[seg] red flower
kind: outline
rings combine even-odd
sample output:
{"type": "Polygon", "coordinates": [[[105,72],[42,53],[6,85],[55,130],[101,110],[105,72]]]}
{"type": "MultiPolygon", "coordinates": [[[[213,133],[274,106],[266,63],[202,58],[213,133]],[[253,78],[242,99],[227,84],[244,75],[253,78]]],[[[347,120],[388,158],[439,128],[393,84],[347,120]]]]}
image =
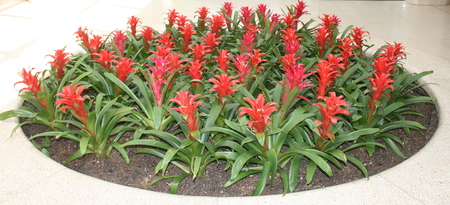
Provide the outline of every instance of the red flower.
{"type": "Polygon", "coordinates": [[[118,30],[113,33],[114,38],[113,39],[113,40],[117,47],[119,51],[119,55],[124,56],[125,52],[125,46],[126,42],[128,39],[127,35],[122,31],[120,30],[118,30]]]}
{"type": "Polygon", "coordinates": [[[77,31],[73,34],[76,34],[77,36],[78,41],[81,41],[83,46],[86,48],[89,48],[90,46],[89,41],[89,37],[87,31],[87,29],[86,28],[82,29],[80,26],[77,31]]]}
{"type": "Polygon", "coordinates": [[[216,37],[219,37],[221,32],[222,32],[223,28],[226,24],[225,18],[221,15],[212,15],[211,18],[208,18],[207,21],[211,23],[208,26],[212,33],[215,33],[216,37]]]}
{"type": "Polygon", "coordinates": [[[235,77],[231,76],[226,75],[228,74],[220,74],[222,75],[217,75],[213,76],[216,78],[210,78],[209,81],[215,84],[214,85],[212,88],[214,90],[218,93],[220,103],[223,104],[223,102],[222,98],[225,94],[225,96],[230,96],[238,89],[234,88],[231,88],[232,86],[237,84],[240,81],[236,80],[231,80],[235,77]]]}
{"type": "Polygon", "coordinates": [[[206,33],[206,37],[201,37],[201,38],[205,43],[207,50],[210,50],[208,51],[213,52],[216,46],[220,44],[220,42],[221,38],[216,38],[216,34],[214,33],[206,33]]]}
{"type": "Polygon", "coordinates": [[[394,92],[394,88],[392,84],[392,83],[396,82],[395,81],[391,79],[391,73],[395,62],[389,62],[389,59],[386,57],[379,57],[374,61],[373,65],[376,71],[376,72],[373,73],[374,77],[369,79],[371,83],[372,87],[372,97],[369,103],[369,107],[371,111],[375,110],[376,106],[376,102],[380,100],[383,95],[385,90],[390,89],[394,92]]]}
{"type": "Polygon", "coordinates": [[[194,26],[190,24],[185,24],[184,26],[180,27],[180,32],[183,36],[182,47],[182,52],[185,53],[187,52],[189,43],[190,43],[192,36],[192,35],[196,34],[196,31],[194,31],[194,26]]]}
{"type": "Polygon", "coordinates": [[[236,68],[236,72],[238,73],[238,80],[241,82],[239,83],[244,83],[245,80],[248,74],[252,71],[252,67],[249,61],[249,57],[248,54],[243,54],[235,56],[232,60],[236,68]]]}
{"type": "Polygon", "coordinates": [[[332,54],[329,54],[327,58],[329,59],[325,60],[320,60],[319,63],[326,64],[328,64],[333,71],[339,71],[339,69],[344,69],[343,58],[332,54]]]}
{"type": "Polygon", "coordinates": [[[51,57],[55,60],[53,62],[49,62],[51,66],[54,70],[56,78],[59,79],[63,78],[64,74],[64,70],[66,67],[66,63],[70,61],[70,59],[66,57],[71,54],[69,53],[65,53],[63,48],[58,50],[55,50],[55,55],[46,55],[51,57]]]}
{"type": "Polygon", "coordinates": [[[98,35],[93,35],[92,39],[90,39],[89,45],[89,49],[91,54],[96,53],[97,53],[99,49],[101,44],[103,43],[102,41],[102,37],[98,35]]]}
{"type": "Polygon", "coordinates": [[[199,21],[198,26],[203,29],[205,27],[205,23],[208,15],[209,13],[209,8],[208,8],[204,6],[199,8],[198,9],[198,10],[194,12],[198,14],[198,17],[199,21]]]}
{"type": "Polygon", "coordinates": [[[313,73],[305,73],[307,69],[305,68],[303,64],[296,62],[301,58],[297,58],[292,54],[280,58],[282,62],[285,75],[284,80],[281,82],[276,82],[283,86],[282,104],[285,100],[289,92],[293,90],[295,87],[299,87],[298,94],[302,91],[303,88],[308,87],[314,85],[312,84],[308,84],[308,81],[304,80],[307,77],[313,73]]]}
{"type": "Polygon", "coordinates": [[[287,29],[281,31],[284,33],[280,35],[285,46],[286,53],[287,55],[292,54],[296,54],[297,52],[300,48],[300,39],[299,41],[300,35],[297,34],[296,31],[290,28],[285,28],[287,29]]]}
{"type": "Polygon", "coordinates": [[[185,122],[188,127],[190,131],[189,138],[192,140],[196,141],[197,140],[193,137],[191,133],[198,130],[198,125],[199,119],[198,115],[195,115],[198,107],[202,102],[200,101],[194,101],[200,96],[202,96],[200,94],[194,95],[190,94],[189,95],[187,91],[179,91],[181,92],[177,92],[177,97],[170,99],[170,101],[175,103],[179,105],[179,107],[177,108],[171,108],[171,110],[174,110],[179,112],[185,120],[185,122]]]}
{"type": "Polygon", "coordinates": [[[339,45],[337,45],[340,49],[340,51],[339,51],[343,59],[344,68],[347,69],[349,66],[349,60],[351,56],[356,55],[353,53],[354,47],[352,44],[351,46],[352,40],[346,37],[342,38],[344,39],[339,39],[339,45]]]}
{"type": "Polygon", "coordinates": [[[260,53],[261,50],[259,49],[253,49],[253,54],[249,54],[250,60],[250,62],[252,66],[257,68],[258,69],[255,74],[259,71],[260,67],[257,67],[259,64],[265,61],[268,61],[266,60],[261,58],[261,57],[266,54],[264,53],[260,53]]]}
{"type": "Polygon", "coordinates": [[[113,68],[116,70],[118,78],[123,82],[125,82],[130,74],[136,70],[131,67],[131,66],[137,63],[131,62],[130,58],[123,57],[119,57],[120,61],[113,60],[112,62],[114,62],[117,66],[113,68]]]}
{"type": "Polygon", "coordinates": [[[188,21],[190,20],[186,17],[188,16],[183,15],[179,15],[177,21],[177,23],[179,31],[180,31],[180,30],[183,26],[184,28],[188,21]]]}
{"type": "Polygon", "coordinates": [[[171,27],[173,27],[178,17],[179,13],[180,12],[177,12],[174,8],[173,10],[169,10],[168,14],[167,12],[168,18],[167,17],[169,25],[171,27]]]}
{"type": "Polygon", "coordinates": [[[168,56],[171,52],[171,48],[166,46],[160,45],[159,44],[156,48],[156,51],[149,51],[152,53],[156,55],[156,56],[160,56],[164,57],[168,56]]]}
{"type": "Polygon", "coordinates": [[[335,79],[337,74],[339,74],[339,72],[335,70],[334,69],[332,65],[327,61],[320,61],[318,65],[319,69],[316,70],[316,72],[315,76],[317,77],[318,81],[317,94],[318,98],[325,96],[328,87],[333,83],[335,79]]]}
{"type": "MultiPolygon", "coordinates": [[[[201,72],[207,67],[201,67],[203,66],[203,62],[197,61],[194,61],[190,62],[190,65],[186,65],[186,66],[183,71],[189,75],[193,80],[201,80],[203,76],[201,72]]],[[[202,83],[197,81],[193,81],[192,83],[194,88],[195,87],[201,85],[202,83]]]]}
{"type": "Polygon", "coordinates": [[[347,107],[348,106],[345,100],[342,100],[343,96],[336,97],[336,92],[331,92],[329,97],[321,96],[323,97],[319,98],[325,102],[326,107],[320,103],[315,103],[314,105],[318,106],[322,117],[322,120],[317,119],[315,122],[319,127],[319,134],[321,139],[325,139],[328,138],[332,141],[334,141],[335,137],[333,133],[328,131],[332,125],[336,123],[340,118],[335,115],[339,114],[350,115],[350,112],[341,108],[342,106],[347,107]]]}
{"type": "Polygon", "coordinates": [[[78,87],[79,85],[80,84],[76,84],[73,86],[69,85],[62,88],[62,92],[55,95],[63,98],[62,99],[58,99],[55,103],[57,106],[61,106],[63,104],[67,104],[61,108],[63,113],[65,113],[67,109],[70,109],[76,112],[77,118],[85,124],[87,119],[87,114],[84,107],[84,101],[87,95],[82,96],[82,92],[84,91],[86,87],[82,86],[78,87]]]}
{"type": "Polygon", "coordinates": [[[114,51],[109,51],[105,49],[103,49],[99,52],[101,53],[94,53],[93,55],[98,57],[95,60],[95,61],[100,62],[103,67],[109,70],[111,69],[111,61],[112,63],[114,59],[118,57],[119,56],[114,55],[114,51]]]}
{"type": "Polygon", "coordinates": [[[219,67],[219,68],[225,72],[227,71],[229,65],[228,64],[230,57],[229,53],[227,52],[230,50],[218,50],[219,55],[217,57],[217,63],[219,67]]]}
{"type": "Polygon", "coordinates": [[[241,7],[240,12],[240,20],[243,24],[245,26],[250,24],[254,16],[253,15],[254,12],[253,9],[252,9],[247,6],[243,7],[241,7]]]}
{"type": "Polygon", "coordinates": [[[154,35],[153,37],[154,30],[150,27],[144,27],[143,29],[142,27],[141,34],[144,39],[144,44],[147,51],[149,50],[149,41],[152,41],[155,37],[154,35]]]}
{"type": "Polygon", "coordinates": [[[194,46],[190,46],[190,48],[193,52],[193,60],[196,61],[203,62],[204,57],[206,53],[210,53],[210,51],[206,48],[204,43],[195,43],[194,46]]]}
{"type": "Polygon", "coordinates": [[[388,74],[392,74],[394,69],[395,62],[391,62],[389,58],[385,57],[384,57],[380,55],[382,57],[377,57],[374,61],[372,65],[375,69],[377,74],[381,74],[383,73],[388,74]]]}
{"type": "Polygon", "coordinates": [[[243,107],[239,108],[240,114],[239,112],[239,117],[243,116],[244,114],[248,114],[253,120],[248,121],[248,125],[249,129],[251,129],[256,133],[264,133],[267,127],[271,122],[271,119],[269,115],[274,112],[277,111],[277,108],[272,106],[277,105],[277,103],[273,102],[269,102],[265,105],[265,99],[263,94],[259,94],[256,100],[250,98],[244,97],[243,99],[247,101],[250,104],[251,108],[247,107],[243,107]]]}
{"type": "Polygon", "coordinates": [[[387,43],[389,45],[381,50],[385,51],[378,56],[382,57],[386,57],[387,58],[389,62],[396,64],[397,64],[398,60],[402,58],[405,58],[406,54],[403,50],[404,50],[404,45],[403,47],[401,43],[398,43],[394,42],[394,45],[387,43]]]}
{"type": "Polygon", "coordinates": [[[155,63],[155,67],[148,65],[146,65],[150,68],[151,72],[147,73],[146,73],[149,77],[149,84],[154,95],[155,99],[155,103],[157,107],[162,107],[163,101],[163,94],[162,92],[163,88],[163,84],[168,84],[167,79],[168,81],[168,78],[171,74],[170,69],[171,71],[171,66],[169,61],[164,57],[160,56],[156,57],[157,58],[151,57],[150,59],[155,63]]]}
{"type": "MultiPolygon", "coordinates": [[[[368,34],[370,33],[367,31],[363,31],[362,28],[356,27],[351,28],[352,32],[350,35],[353,40],[353,41],[359,50],[363,49],[362,48],[362,40],[366,35],[365,36],[366,32],[368,34]]],[[[362,52],[360,52],[360,55],[362,55],[362,52]]]]}
{"type": "Polygon", "coordinates": [[[128,20],[128,23],[131,29],[131,33],[135,38],[136,36],[136,32],[137,24],[142,22],[140,20],[140,19],[135,16],[131,16],[128,20]]]}
{"type": "Polygon", "coordinates": [[[270,16],[270,10],[267,9],[267,5],[265,4],[258,4],[257,7],[257,12],[262,16],[264,21],[268,19],[270,16]]]}
{"type": "Polygon", "coordinates": [[[31,91],[36,98],[37,96],[37,91],[38,93],[41,89],[41,83],[39,79],[39,76],[40,72],[38,72],[33,75],[31,72],[31,71],[36,68],[32,68],[27,72],[24,67],[21,73],[23,80],[15,83],[14,86],[21,83],[26,85],[27,87],[20,89],[19,92],[21,92],[25,90],[31,91]]]}
{"type": "Polygon", "coordinates": [[[305,11],[305,10],[308,5],[304,4],[306,3],[300,0],[298,0],[297,4],[293,6],[292,6],[294,10],[294,14],[295,18],[299,19],[302,15],[307,14],[309,14],[309,12],[305,11]]]}
{"type": "Polygon", "coordinates": [[[270,33],[271,31],[272,35],[279,26],[280,22],[280,15],[278,14],[273,14],[271,18],[270,25],[270,33]]]}
{"type": "Polygon", "coordinates": [[[282,20],[280,21],[284,22],[284,26],[285,24],[286,28],[288,28],[296,30],[297,28],[297,24],[299,20],[292,14],[290,13],[288,13],[282,16],[284,17],[280,19],[282,20]]]}
{"type": "Polygon", "coordinates": [[[331,15],[323,14],[324,17],[322,18],[319,17],[320,20],[322,20],[322,23],[318,24],[328,29],[331,32],[333,32],[336,27],[337,27],[341,20],[336,16],[335,15],[331,15]]]}
{"type": "Polygon", "coordinates": [[[174,41],[173,41],[175,37],[173,37],[172,38],[171,33],[163,33],[159,35],[159,39],[158,39],[155,41],[161,44],[165,47],[169,48],[173,48],[173,47],[175,43],[174,41]]]}
{"type": "Polygon", "coordinates": [[[317,34],[313,35],[316,38],[318,47],[319,47],[319,57],[322,58],[324,57],[326,47],[326,43],[329,41],[330,37],[330,32],[327,28],[323,27],[321,27],[316,30],[313,31],[317,34]]]}
{"type": "Polygon", "coordinates": [[[231,22],[230,18],[231,20],[233,13],[233,4],[230,2],[224,2],[223,7],[221,9],[221,14],[224,18],[225,21],[229,28],[231,26],[231,22]]]}

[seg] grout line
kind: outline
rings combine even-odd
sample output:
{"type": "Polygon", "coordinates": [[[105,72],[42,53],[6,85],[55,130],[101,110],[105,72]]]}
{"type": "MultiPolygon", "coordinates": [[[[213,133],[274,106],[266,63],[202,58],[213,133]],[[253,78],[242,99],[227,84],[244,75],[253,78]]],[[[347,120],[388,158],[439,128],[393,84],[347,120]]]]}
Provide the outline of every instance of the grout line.
{"type": "Polygon", "coordinates": [[[383,178],[382,174],[379,174],[378,176],[385,180],[392,185],[396,187],[400,190],[408,195],[414,199],[422,204],[426,205],[425,204],[425,203],[420,200],[412,195],[408,192],[395,184],[384,177],[383,178]]]}

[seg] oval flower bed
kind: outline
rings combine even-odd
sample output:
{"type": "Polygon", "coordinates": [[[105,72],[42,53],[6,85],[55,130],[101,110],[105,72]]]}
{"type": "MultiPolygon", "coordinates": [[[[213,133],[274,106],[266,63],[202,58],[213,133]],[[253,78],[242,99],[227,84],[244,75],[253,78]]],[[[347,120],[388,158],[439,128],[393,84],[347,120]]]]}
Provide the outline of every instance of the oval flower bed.
{"type": "Polygon", "coordinates": [[[416,80],[430,73],[408,74],[399,61],[406,56],[401,43],[388,44],[369,56],[365,51],[372,46],[364,44],[369,32],[357,27],[349,27],[340,32],[338,16],[323,14],[317,26],[312,26],[314,21],[303,22],[298,19],[307,13],[305,3],[299,0],[296,5],[288,6],[284,14],[274,14],[265,5],[259,4],[257,8],[243,7],[234,12],[232,3],[224,3],[221,10],[215,14],[205,7],[198,8],[196,23],[174,10],[168,11],[166,29],[160,33],[147,26],[139,26],[140,19],[132,15],[128,22],[130,30],[118,30],[105,37],[91,34],[87,28],[79,28],[75,34],[86,52],[74,55],[58,49],[52,56],[51,69],[40,74],[23,68],[23,80],[15,84],[25,84],[20,96],[34,107],[26,106],[0,114],[2,120],[11,117],[23,117],[31,119],[18,125],[37,123],[47,126],[48,130],[31,138],[44,138],[43,153],[49,145],[50,137],[69,139],[77,143],[78,151],[67,159],[67,163],[89,154],[99,158],[109,158],[113,149],[119,152],[126,163],[130,163],[129,148],[140,147],[134,154],[147,154],[158,158],[154,172],[161,174],[148,185],[171,179],[171,193],[176,193],[187,176],[194,180],[204,176],[208,165],[218,163],[228,170],[229,180],[222,185],[226,188],[248,177],[260,177],[251,195],[258,195],[277,178],[281,179],[284,193],[293,192],[298,185],[301,163],[306,164],[305,172],[306,185],[312,181],[317,169],[331,177],[333,167],[341,168],[351,162],[368,178],[368,172],[364,164],[349,153],[355,149],[363,149],[372,157],[377,147],[391,150],[401,157],[405,157],[400,148],[404,142],[391,131],[401,129],[407,134],[414,130],[425,129],[419,122],[406,120],[405,115],[421,115],[414,109],[417,104],[434,102],[430,97],[413,95],[413,91],[420,88],[416,80]],[[166,175],[168,169],[180,169],[180,174],[166,175]]]}

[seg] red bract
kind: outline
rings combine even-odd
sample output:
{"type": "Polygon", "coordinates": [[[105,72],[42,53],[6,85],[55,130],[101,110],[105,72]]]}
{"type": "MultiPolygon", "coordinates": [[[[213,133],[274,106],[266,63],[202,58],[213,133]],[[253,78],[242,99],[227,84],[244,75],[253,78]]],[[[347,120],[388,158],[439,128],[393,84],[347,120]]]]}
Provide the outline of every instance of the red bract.
{"type": "Polygon", "coordinates": [[[284,33],[279,36],[282,38],[282,41],[285,45],[286,54],[288,55],[293,54],[295,55],[300,48],[300,39],[299,41],[300,35],[297,34],[296,31],[290,28],[286,28],[286,29],[281,31],[284,33]]]}
{"type": "Polygon", "coordinates": [[[158,39],[155,41],[163,45],[164,47],[169,48],[173,48],[173,47],[175,44],[175,42],[173,41],[175,37],[173,37],[172,38],[171,33],[163,33],[159,35],[159,39],[158,39]]]}
{"type": "Polygon", "coordinates": [[[281,61],[283,65],[283,71],[285,72],[285,76],[283,81],[281,82],[276,82],[283,86],[282,102],[283,104],[289,92],[293,90],[296,86],[299,88],[298,92],[299,94],[302,90],[302,89],[313,85],[314,84],[309,84],[307,83],[309,82],[304,79],[313,73],[305,73],[306,69],[303,64],[296,62],[301,58],[295,58],[294,54],[291,54],[280,58],[281,61]]]}
{"type": "Polygon", "coordinates": [[[302,15],[309,14],[309,12],[305,11],[305,10],[308,5],[304,4],[306,3],[300,0],[298,0],[297,4],[292,6],[294,10],[294,14],[295,18],[299,19],[302,15]]]}
{"type": "Polygon", "coordinates": [[[248,54],[243,54],[235,56],[232,60],[236,68],[236,72],[238,73],[238,80],[241,82],[239,83],[244,83],[245,79],[250,72],[252,71],[252,67],[249,61],[249,57],[248,54]]]}
{"type": "Polygon", "coordinates": [[[180,28],[180,32],[183,36],[182,47],[182,52],[185,53],[187,52],[189,44],[193,35],[196,34],[196,31],[194,31],[194,26],[190,24],[186,24],[182,27],[178,27],[180,28]]]}
{"type": "MultiPolygon", "coordinates": [[[[184,72],[188,74],[193,80],[201,80],[203,76],[201,72],[207,67],[201,67],[203,66],[203,62],[197,61],[194,61],[190,62],[190,65],[186,65],[186,66],[183,71],[184,72]]],[[[195,87],[201,85],[202,83],[197,81],[193,81],[192,83],[194,88],[195,87]]]]}
{"type": "Polygon", "coordinates": [[[220,69],[224,71],[225,73],[227,70],[229,65],[228,64],[230,57],[229,53],[227,52],[230,50],[220,50],[218,51],[219,55],[217,57],[217,63],[220,69]]]}
{"type": "Polygon", "coordinates": [[[348,106],[345,100],[342,100],[343,96],[337,97],[335,92],[331,92],[329,97],[322,96],[320,99],[324,101],[326,106],[325,106],[320,103],[315,103],[314,105],[318,106],[322,117],[322,120],[317,119],[315,122],[320,127],[318,127],[320,138],[323,139],[329,138],[333,142],[335,138],[334,133],[328,131],[332,125],[336,123],[341,118],[335,115],[342,114],[350,116],[350,112],[341,108],[342,107],[348,107],[348,106]]]}
{"type": "Polygon", "coordinates": [[[282,22],[284,22],[284,25],[287,27],[285,28],[290,28],[296,30],[297,28],[298,19],[292,14],[290,13],[288,13],[284,15],[283,16],[281,19],[282,22]]]}
{"type": "Polygon", "coordinates": [[[105,49],[103,49],[99,52],[101,53],[94,53],[93,55],[97,57],[95,60],[95,61],[100,62],[103,67],[109,70],[111,69],[111,64],[115,58],[119,57],[115,55],[114,56],[114,51],[109,51],[105,49]]]}
{"type": "Polygon", "coordinates": [[[177,12],[174,8],[173,10],[169,10],[168,14],[167,12],[168,18],[167,16],[169,26],[172,27],[173,27],[178,17],[179,13],[180,12],[177,12]]]}
{"type": "Polygon", "coordinates": [[[213,52],[216,46],[220,44],[220,40],[223,38],[217,38],[215,33],[206,33],[206,37],[201,37],[201,38],[205,43],[207,50],[210,50],[208,51],[213,52]]]}
{"type": "Polygon", "coordinates": [[[351,46],[352,40],[346,37],[342,38],[344,39],[339,39],[339,45],[337,45],[340,49],[339,53],[340,53],[343,59],[344,68],[347,69],[349,66],[349,60],[351,56],[356,55],[353,53],[354,47],[352,44],[351,46]]]}
{"type": "Polygon", "coordinates": [[[240,18],[241,24],[242,22],[244,26],[248,25],[252,22],[253,18],[253,16],[254,10],[247,6],[243,7],[241,7],[240,12],[240,18]]]}
{"type": "Polygon", "coordinates": [[[339,69],[344,69],[343,58],[332,54],[329,54],[327,58],[329,59],[325,60],[320,60],[319,63],[326,64],[328,64],[333,71],[339,71],[339,69]]]}
{"type": "MultiPolygon", "coordinates": [[[[369,107],[372,111],[375,110],[376,104],[376,102],[380,100],[383,95],[385,90],[389,88],[393,93],[394,89],[395,88],[391,84],[395,82],[394,80],[390,79],[390,75],[385,73],[379,73],[381,74],[373,73],[374,77],[369,79],[371,83],[372,87],[372,98],[369,103],[369,107]]],[[[389,97],[388,93],[387,96],[389,97]]]]}
{"type": "Polygon", "coordinates": [[[76,34],[77,36],[77,40],[82,42],[82,44],[85,48],[89,48],[89,36],[86,28],[82,29],[80,26],[77,31],[73,34],[76,34]]]}
{"type": "Polygon", "coordinates": [[[156,47],[156,51],[149,51],[152,53],[156,55],[156,56],[160,56],[164,57],[168,56],[171,52],[171,48],[167,46],[159,45],[156,47]]]}
{"type": "Polygon", "coordinates": [[[125,52],[125,46],[126,42],[128,39],[127,35],[122,31],[120,30],[118,30],[113,33],[114,38],[113,39],[113,40],[117,47],[119,52],[119,55],[124,56],[125,52]]]}
{"type": "Polygon", "coordinates": [[[225,20],[227,25],[228,25],[229,28],[231,26],[231,22],[230,18],[231,20],[233,13],[233,4],[230,2],[224,2],[223,7],[221,9],[221,13],[225,20]]]}
{"type": "Polygon", "coordinates": [[[193,60],[196,61],[203,62],[204,57],[206,53],[210,53],[211,51],[206,48],[204,43],[195,43],[194,46],[190,46],[190,48],[193,52],[193,60]]]}
{"type": "Polygon", "coordinates": [[[341,20],[336,16],[335,15],[331,15],[323,14],[324,17],[322,18],[319,17],[320,20],[322,20],[322,23],[318,24],[326,28],[330,31],[333,32],[333,30],[337,27],[341,20]]]}
{"type": "Polygon", "coordinates": [[[97,35],[92,35],[94,36],[90,39],[89,48],[91,54],[96,53],[98,52],[101,45],[103,43],[102,38],[101,36],[97,35]]]}
{"type": "Polygon", "coordinates": [[[398,43],[394,42],[394,45],[387,43],[389,45],[381,50],[385,51],[378,56],[382,57],[386,57],[387,58],[389,62],[396,64],[397,64],[398,60],[405,57],[406,55],[406,53],[404,51],[404,45],[403,47],[401,43],[398,43]]]}
{"type": "Polygon", "coordinates": [[[271,18],[270,25],[270,33],[272,33],[272,35],[279,26],[280,22],[280,15],[278,14],[273,14],[271,18]]]}
{"type": "Polygon", "coordinates": [[[318,98],[324,97],[327,92],[327,88],[333,83],[335,79],[337,74],[339,74],[339,72],[333,69],[333,68],[328,61],[320,61],[318,65],[319,69],[316,70],[316,72],[315,76],[316,76],[318,80],[317,87],[317,94],[318,98]]]}
{"type": "Polygon", "coordinates": [[[238,89],[234,88],[230,88],[235,85],[240,81],[236,80],[231,80],[235,77],[231,76],[226,75],[228,74],[222,74],[220,75],[214,75],[215,78],[210,78],[209,81],[215,84],[214,85],[212,88],[212,90],[214,90],[218,93],[219,101],[222,105],[223,103],[223,96],[231,96],[238,89]]]}
{"type": "Polygon", "coordinates": [[[120,61],[113,60],[113,61],[117,66],[113,68],[116,70],[117,76],[122,82],[125,82],[130,74],[136,70],[131,67],[132,66],[137,63],[131,62],[130,58],[123,57],[119,57],[120,61]]]}
{"type": "Polygon", "coordinates": [[[260,58],[266,54],[264,53],[260,53],[261,50],[259,49],[253,49],[253,54],[249,54],[250,60],[251,65],[255,68],[256,67],[258,69],[255,74],[257,73],[259,69],[262,69],[256,66],[260,65],[259,64],[265,61],[267,61],[267,60],[260,58]]]}
{"type": "Polygon", "coordinates": [[[41,89],[41,83],[39,80],[39,76],[40,72],[36,72],[34,75],[30,72],[36,68],[31,68],[28,72],[23,68],[21,73],[23,80],[15,83],[14,86],[21,83],[26,85],[27,87],[20,89],[19,92],[21,92],[25,90],[31,91],[36,98],[37,96],[37,91],[38,93],[41,89]]]}
{"type": "Polygon", "coordinates": [[[244,38],[241,40],[241,44],[240,48],[243,53],[249,53],[254,48],[256,43],[254,41],[256,40],[256,36],[251,34],[244,34],[242,37],[244,38]]]}
{"type": "Polygon", "coordinates": [[[69,53],[65,53],[63,49],[55,50],[55,55],[46,55],[51,57],[55,60],[53,62],[49,62],[51,66],[54,70],[56,78],[59,79],[63,78],[64,74],[64,70],[66,67],[67,62],[71,61],[70,60],[70,59],[66,57],[71,54],[69,53]]]}
{"type": "Polygon", "coordinates": [[[353,40],[353,41],[357,47],[360,51],[360,55],[362,55],[362,51],[361,53],[363,39],[366,35],[364,34],[369,34],[369,32],[367,31],[363,31],[362,28],[356,27],[351,28],[352,32],[350,35],[353,40]]]}
{"type": "Polygon", "coordinates": [[[131,34],[135,37],[136,37],[136,32],[137,24],[141,22],[139,18],[135,16],[131,16],[128,20],[128,24],[129,24],[131,30],[131,34]]]}
{"type": "Polygon", "coordinates": [[[390,62],[390,59],[387,58],[380,55],[381,57],[376,58],[373,63],[372,66],[375,68],[376,72],[376,73],[380,74],[382,73],[391,74],[394,72],[394,68],[395,62],[390,62]]]}
{"type": "Polygon", "coordinates": [[[265,105],[265,99],[263,94],[259,94],[256,100],[256,102],[254,99],[245,97],[243,99],[247,101],[250,104],[251,108],[247,107],[243,107],[239,108],[240,114],[239,112],[239,117],[244,116],[242,115],[247,114],[254,120],[249,120],[248,123],[248,127],[256,133],[265,133],[265,131],[268,126],[271,122],[270,114],[278,110],[277,108],[272,106],[274,106],[278,104],[274,102],[269,102],[265,105]]]}
{"type": "Polygon", "coordinates": [[[72,86],[71,85],[65,86],[62,88],[62,92],[55,95],[63,98],[58,100],[54,103],[58,106],[62,106],[60,105],[64,104],[66,105],[61,108],[61,110],[64,114],[68,108],[69,109],[73,110],[76,114],[78,119],[84,123],[85,125],[86,123],[87,118],[87,114],[85,111],[84,105],[84,101],[87,95],[82,96],[82,92],[87,88],[83,86],[79,86],[79,84],[76,84],[72,86]]]}
{"type": "Polygon", "coordinates": [[[143,29],[142,27],[141,34],[144,39],[144,44],[147,52],[149,49],[149,41],[152,41],[155,37],[154,35],[153,37],[154,30],[150,27],[144,27],[143,29]]]}
{"type": "Polygon", "coordinates": [[[154,67],[149,65],[146,65],[150,68],[151,72],[150,73],[146,73],[149,77],[150,82],[149,83],[150,86],[155,98],[155,103],[157,107],[162,107],[163,101],[162,93],[163,87],[162,89],[163,84],[168,84],[167,79],[168,81],[168,78],[171,74],[170,69],[171,71],[171,66],[169,61],[165,58],[161,56],[160,56],[153,58],[155,57],[149,58],[154,62],[155,66],[154,67]]]}
{"type": "Polygon", "coordinates": [[[208,27],[212,30],[210,31],[216,35],[216,37],[219,37],[221,32],[222,32],[223,28],[226,24],[225,18],[221,15],[212,15],[210,19],[209,17],[207,20],[209,23],[208,27]]]}
{"type": "Polygon", "coordinates": [[[321,27],[316,30],[313,31],[317,34],[314,34],[313,37],[315,37],[317,41],[317,45],[319,48],[319,57],[322,58],[324,57],[326,47],[326,43],[328,42],[330,37],[330,33],[328,29],[324,27],[321,27]]]}
{"type": "Polygon", "coordinates": [[[203,7],[198,8],[198,10],[194,12],[198,14],[199,24],[198,26],[201,28],[204,28],[205,26],[206,20],[209,13],[209,8],[203,6],[203,7]]]}
{"type": "Polygon", "coordinates": [[[184,119],[186,124],[188,127],[190,131],[189,138],[192,140],[196,141],[196,140],[192,135],[191,133],[198,130],[198,126],[199,118],[197,114],[196,116],[196,111],[198,107],[203,102],[199,101],[194,101],[200,96],[202,95],[198,94],[194,95],[188,93],[187,91],[179,91],[181,92],[177,92],[177,97],[170,99],[170,101],[175,103],[179,105],[179,107],[177,108],[171,108],[171,110],[173,110],[177,111],[181,114],[184,119]]]}
{"type": "Polygon", "coordinates": [[[181,29],[182,28],[186,26],[187,22],[189,22],[189,20],[187,16],[185,15],[179,15],[177,21],[178,28],[179,32],[181,29]]]}
{"type": "Polygon", "coordinates": [[[263,4],[258,4],[257,7],[257,12],[262,16],[264,21],[268,19],[270,16],[270,10],[267,9],[267,5],[263,4]]]}

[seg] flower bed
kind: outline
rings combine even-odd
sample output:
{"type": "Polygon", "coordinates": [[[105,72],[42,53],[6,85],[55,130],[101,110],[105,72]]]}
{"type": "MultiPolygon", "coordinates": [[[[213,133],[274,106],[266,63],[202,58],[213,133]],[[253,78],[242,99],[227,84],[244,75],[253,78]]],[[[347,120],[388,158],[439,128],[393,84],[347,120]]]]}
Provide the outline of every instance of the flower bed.
{"type": "Polygon", "coordinates": [[[387,132],[396,129],[404,129],[407,134],[412,129],[423,129],[422,124],[404,119],[404,114],[418,114],[413,108],[414,104],[432,102],[432,98],[412,95],[410,91],[417,88],[416,80],[430,72],[413,75],[406,73],[399,62],[405,55],[401,43],[388,44],[373,55],[365,56],[365,50],[370,46],[363,44],[368,32],[356,27],[339,32],[339,18],[324,14],[318,26],[311,26],[314,21],[302,22],[298,19],[307,13],[303,1],[287,8],[285,15],[272,14],[265,5],[260,5],[255,9],[244,7],[234,13],[231,3],[225,3],[220,11],[213,15],[205,6],[197,10],[197,24],[174,10],[168,12],[166,30],[160,33],[146,26],[138,28],[139,18],[129,18],[129,31],[116,31],[105,37],[90,34],[87,29],[80,28],[76,33],[86,53],[71,56],[63,50],[56,50],[51,63],[52,69],[41,74],[51,76],[45,79],[30,70],[23,70],[23,87],[21,97],[35,106],[37,110],[26,107],[0,114],[0,118],[17,117],[30,117],[29,123],[39,123],[48,126],[50,130],[32,137],[64,137],[79,143],[79,149],[66,163],[85,155],[92,154],[99,158],[108,158],[112,149],[119,151],[127,164],[130,160],[125,148],[138,145],[147,147],[135,152],[150,154],[161,158],[154,171],[164,174],[150,184],[172,177],[172,193],[176,193],[180,182],[186,177],[198,178],[204,175],[206,165],[222,160],[230,171],[229,181],[222,186],[227,187],[248,176],[259,173],[260,179],[252,195],[259,195],[270,181],[278,174],[282,180],[285,194],[296,189],[300,162],[307,162],[306,179],[310,184],[316,170],[332,175],[330,164],[339,168],[347,162],[353,163],[368,177],[368,172],[361,162],[347,153],[354,148],[363,148],[372,156],[376,146],[392,149],[396,154],[403,156],[398,146],[402,144],[401,139],[387,132]],[[170,163],[185,173],[179,175],[163,176],[170,163]],[[119,142],[121,136],[132,133],[132,139],[126,142],[119,142]]]}

